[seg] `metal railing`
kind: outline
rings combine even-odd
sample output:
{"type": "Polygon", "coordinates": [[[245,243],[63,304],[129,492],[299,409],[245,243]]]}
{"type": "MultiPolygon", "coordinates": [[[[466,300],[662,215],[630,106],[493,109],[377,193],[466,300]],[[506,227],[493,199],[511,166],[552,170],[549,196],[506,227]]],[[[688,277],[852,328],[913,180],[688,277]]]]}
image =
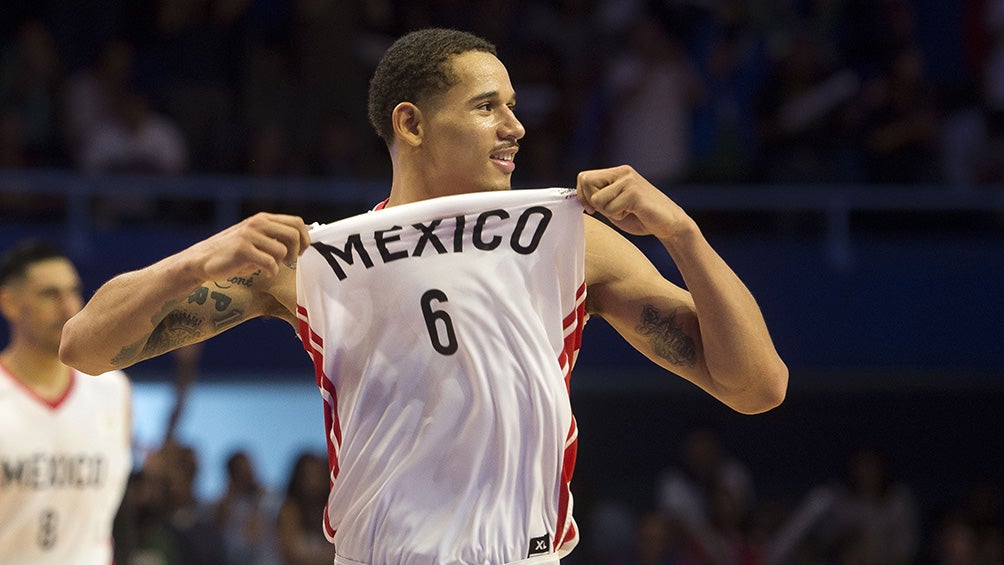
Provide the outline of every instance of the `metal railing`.
{"type": "MultiPolygon", "coordinates": [[[[220,229],[240,221],[246,204],[256,198],[304,205],[327,204],[343,205],[350,209],[364,209],[383,198],[390,183],[379,181],[342,178],[324,179],[255,178],[231,176],[159,176],[116,174],[88,175],[70,171],[44,170],[0,170],[0,203],[4,195],[60,196],[65,199],[65,236],[78,254],[89,255],[95,227],[93,206],[96,198],[136,198],[197,200],[209,202],[213,209],[211,228],[220,229]]],[[[835,185],[680,185],[667,191],[675,201],[691,212],[741,213],[745,212],[816,213],[825,218],[823,229],[829,261],[837,266],[847,263],[852,253],[852,234],[851,216],[856,212],[963,212],[998,214],[1004,212],[1004,187],[990,186],[959,189],[943,186],[835,185]]]]}

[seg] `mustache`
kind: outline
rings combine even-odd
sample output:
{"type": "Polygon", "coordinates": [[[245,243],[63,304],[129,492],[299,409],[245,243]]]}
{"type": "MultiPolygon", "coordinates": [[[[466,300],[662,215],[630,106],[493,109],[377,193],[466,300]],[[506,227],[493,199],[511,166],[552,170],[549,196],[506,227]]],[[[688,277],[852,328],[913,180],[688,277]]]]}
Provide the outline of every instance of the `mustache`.
{"type": "Polygon", "coordinates": [[[511,140],[498,145],[493,148],[493,152],[510,149],[516,148],[517,150],[520,146],[518,140],[511,140]]]}

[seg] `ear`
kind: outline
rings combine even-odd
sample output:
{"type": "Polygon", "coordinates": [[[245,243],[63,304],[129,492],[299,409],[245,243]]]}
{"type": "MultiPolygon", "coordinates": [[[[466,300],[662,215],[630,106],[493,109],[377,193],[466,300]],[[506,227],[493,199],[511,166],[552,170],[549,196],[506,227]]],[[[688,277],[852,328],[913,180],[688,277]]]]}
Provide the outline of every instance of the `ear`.
{"type": "Polygon", "coordinates": [[[421,144],[424,134],[424,128],[422,112],[416,105],[410,102],[401,102],[396,106],[392,112],[392,123],[395,134],[395,137],[408,145],[416,147],[421,144]]]}
{"type": "Polygon", "coordinates": [[[14,290],[9,286],[0,286],[0,317],[11,321],[14,317],[16,312],[13,294],[14,290]]]}

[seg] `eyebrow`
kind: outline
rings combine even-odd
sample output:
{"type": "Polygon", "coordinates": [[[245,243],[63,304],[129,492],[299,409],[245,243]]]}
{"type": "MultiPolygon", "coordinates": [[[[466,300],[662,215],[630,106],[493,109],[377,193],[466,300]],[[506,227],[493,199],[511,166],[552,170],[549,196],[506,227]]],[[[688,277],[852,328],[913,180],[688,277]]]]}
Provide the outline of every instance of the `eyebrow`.
{"type": "MultiPolygon", "coordinates": [[[[470,98],[469,101],[473,103],[489,100],[500,98],[500,92],[496,90],[481,93],[470,98]]],[[[516,101],[515,93],[510,100],[514,105],[516,101]]]]}

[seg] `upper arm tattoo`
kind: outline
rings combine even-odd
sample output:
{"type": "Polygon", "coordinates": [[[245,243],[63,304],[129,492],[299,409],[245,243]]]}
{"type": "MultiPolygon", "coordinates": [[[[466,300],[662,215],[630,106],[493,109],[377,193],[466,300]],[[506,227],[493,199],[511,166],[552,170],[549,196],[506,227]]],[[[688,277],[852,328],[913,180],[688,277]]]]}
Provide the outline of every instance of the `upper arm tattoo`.
{"type": "Polygon", "coordinates": [[[648,303],[643,308],[640,324],[635,328],[640,334],[647,337],[656,355],[675,365],[695,366],[696,360],[696,350],[694,340],[684,330],[682,324],[678,322],[675,310],[665,316],[656,308],[648,303]]]}

